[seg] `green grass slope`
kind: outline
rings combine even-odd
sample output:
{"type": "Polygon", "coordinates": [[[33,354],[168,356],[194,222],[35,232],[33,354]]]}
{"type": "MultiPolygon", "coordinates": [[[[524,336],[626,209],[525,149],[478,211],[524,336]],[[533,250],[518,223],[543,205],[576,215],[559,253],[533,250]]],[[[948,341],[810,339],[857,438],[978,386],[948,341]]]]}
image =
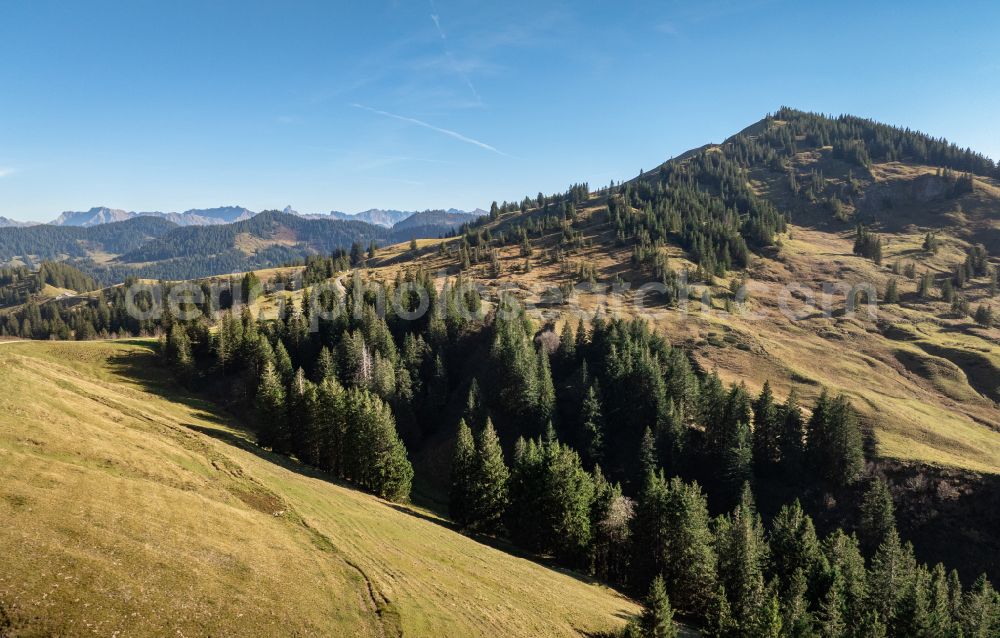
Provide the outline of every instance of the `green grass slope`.
{"type": "Polygon", "coordinates": [[[0,484],[0,635],[155,635],[550,636],[592,634],[621,625],[638,607],[612,590],[492,548],[453,532],[431,514],[391,504],[329,481],[288,461],[261,452],[209,405],[190,400],[164,381],[145,342],[42,343],[8,342],[0,348],[0,484]]]}

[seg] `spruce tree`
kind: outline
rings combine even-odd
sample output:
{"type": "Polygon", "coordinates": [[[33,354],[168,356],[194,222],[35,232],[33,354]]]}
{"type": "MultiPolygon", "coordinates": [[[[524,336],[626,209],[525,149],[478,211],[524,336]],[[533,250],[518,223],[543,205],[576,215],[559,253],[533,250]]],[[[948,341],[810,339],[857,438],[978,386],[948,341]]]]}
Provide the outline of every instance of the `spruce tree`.
{"type": "Polygon", "coordinates": [[[591,538],[590,515],[594,489],[592,478],[583,469],[578,454],[567,446],[562,445],[557,440],[543,444],[543,467],[540,515],[544,546],[566,564],[576,566],[584,564],[591,538]]]}
{"type": "Polygon", "coordinates": [[[807,597],[808,589],[808,583],[804,571],[800,568],[793,573],[782,601],[782,624],[788,638],[810,638],[816,635],[813,629],[814,619],[809,610],[809,601],[807,597]]]}
{"type": "Polygon", "coordinates": [[[828,471],[828,476],[833,479],[835,483],[843,486],[850,485],[858,480],[864,469],[864,459],[863,437],[856,413],[847,398],[842,394],[835,399],[832,407],[831,430],[831,465],[828,471]]]}
{"type": "Polygon", "coordinates": [[[869,612],[865,616],[855,633],[860,638],[888,638],[890,635],[889,630],[885,622],[879,617],[877,613],[869,612]]]}
{"type": "Polygon", "coordinates": [[[269,339],[255,329],[244,330],[244,342],[242,348],[242,360],[249,378],[248,381],[258,378],[266,363],[275,363],[274,353],[269,339]]]}
{"type": "Polygon", "coordinates": [[[560,369],[566,372],[570,370],[576,358],[576,338],[573,331],[573,326],[568,320],[564,325],[560,334],[559,357],[561,365],[560,369]]]}
{"type": "Polygon", "coordinates": [[[541,511],[543,483],[543,464],[542,451],[534,439],[526,440],[522,437],[515,442],[509,485],[509,497],[510,503],[505,516],[505,525],[515,543],[529,550],[538,551],[543,549],[541,526],[541,511]]]}
{"type": "Polygon", "coordinates": [[[667,392],[681,418],[679,420],[682,424],[686,416],[695,414],[698,401],[699,383],[697,376],[692,368],[691,360],[686,351],[680,348],[671,348],[667,358],[668,377],[667,382],[667,392]]]}
{"type": "Polygon", "coordinates": [[[887,540],[889,535],[896,527],[892,495],[887,484],[879,478],[875,478],[865,493],[861,507],[860,532],[862,541],[867,553],[870,555],[887,540]]]}
{"type": "Polygon", "coordinates": [[[255,399],[257,419],[259,424],[258,433],[258,443],[263,447],[269,447],[286,454],[289,450],[289,443],[286,422],[285,388],[273,365],[267,362],[259,380],[255,399]]]}
{"type": "Polygon", "coordinates": [[[739,503],[731,515],[720,520],[717,536],[717,554],[719,558],[719,577],[729,595],[733,618],[737,621],[742,635],[751,636],[757,627],[760,612],[768,603],[765,587],[764,572],[769,552],[761,520],[756,510],[749,484],[745,484],[739,503]]]}
{"type": "MultiPolygon", "coordinates": [[[[494,405],[503,405],[508,412],[517,417],[538,420],[539,416],[539,375],[538,367],[541,355],[535,353],[531,339],[528,337],[527,320],[519,309],[517,316],[506,316],[515,314],[505,304],[515,303],[504,297],[500,302],[507,312],[497,314],[492,327],[494,335],[490,353],[492,377],[491,384],[496,390],[498,400],[494,405]]],[[[544,426],[545,420],[536,426],[540,429],[544,426]]]]}
{"type": "Polygon", "coordinates": [[[251,304],[262,294],[263,290],[261,283],[255,272],[251,271],[243,276],[241,287],[241,301],[245,304],[251,304]]]}
{"type": "Polygon", "coordinates": [[[813,408],[812,414],[806,427],[806,455],[811,471],[817,474],[817,478],[823,478],[827,461],[826,456],[831,445],[830,438],[831,401],[827,390],[824,387],[813,408]]]}
{"type": "Polygon", "coordinates": [[[399,438],[391,410],[379,397],[363,389],[355,388],[348,391],[345,396],[347,431],[345,437],[345,473],[347,478],[387,500],[402,501],[408,499],[413,475],[413,469],[407,457],[406,448],[399,438]]]}
{"type": "Polygon", "coordinates": [[[963,598],[962,606],[959,615],[959,624],[964,636],[970,638],[982,638],[1000,635],[1000,599],[984,573],[976,581],[963,598]]]}
{"type": "Polygon", "coordinates": [[[591,549],[593,572],[600,580],[621,586],[627,583],[629,574],[629,555],[631,535],[630,527],[634,512],[633,501],[623,495],[620,484],[611,484],[604,477],[600,467],[596,466],[593,473],[594,497],[591,509],[591,520],[592,538],[591,549]]]}
{"type": "Polygon", "coordinates": [[[977,309],[974,318],[977,324],[983,327],[991,327],[993,323],[993,313],[992,308],[984,304],[980,304],[977,309]]]}
{"type": "Polygon", "coordinates": [[[555,402],[556,396],[549,363],[549,357],[543,346],[537,351],[538,363],[536,368],[538,376],[537,386],[538,390],[536,406],[538,423],[545,424],[553,420],[555,413],[555,402]]]}
{"type": "Polygon", "coordinates": [[[585,459],[594,466],[603,460],[604,446],[604,423],[603,412],[595,381],[588,389],[581,406],[580,422],[581,426],[582,449],[585,459]]]}
{"type": "Polygon", "coordinates": [[[717,559],[706,498],[697,483],[688,484],[676,477],[670,480],[666,491],[661,531],[664,535],[663,556],[659,561],[662,566],[660,570],[666,581],[669,593],[677,608],[696,617],[704,617],[708,612],[716,585],[717,559]]]}
{"type": "Polygon", "coordinates": [[[705,406],[703,416],[705,424],[705,439],[709,460],[721,467],[721,476],[731,503],[736,501],[744,483],[752,480],[753,462],[751,424],[753,412],[753,403],[745,387],[733,385],[718,405],[711,405],[714,401],[711,396],[721,399],[722,393],[721,384],[713,374],[707,381],[702,393],[702,400],[710,404],[705,406]]]}
{"type": "Polygon", "coordinates": [[[169,332],[164,350],[167,362],[174,370],[182,385],[191,382],[194,372],[194,362],[191,343],[185,327],[179,323],[174,323],[169,332]]]}
{"type": "Polygon", "coordinates": [[[926,271],[920,278],[918,282],[917,294],[922,299],[927,300],[931,298],[931,293],[933,282],[933,275],[926,271]]]}
{"type": "Polygon", "coordinates": [[[932,620],[929,605],[930,574],[925,565],[919,565],[913,572],[904,585],[904,590],[900,599],[898,613],[891,627],[893,634],[901,636],[926,636],[930,634],[932,620]]]}
{"type": "Polygon", "coordinates": [[[459,423],[456,436],[454,453],[452,459],[450,496],[449,501],[449,513],[451,518],[460,528],[467,528],[473,520],[471,503],[475,472],[476,456],[476,450],[472,432],[463,418],[459,423]]]}
{"type": "Polygon", "coordinates": [[[485,426],[479,434],[476,441],[474,473],[472,479],[471,518],[473,528],[482,531],[497,532],[508,502],[508,491],[509,471],[504,462],[501,446],[491,420],[487,418],[485,426]]]}
{"type": "Polygon", "coordinates": [[[288,397],[288,420],[291,439],[291,450],[306,464],[317,466],[319,461],[319,448],[318,399],[315,384],[306,379],[303,369],[299,368],[296,372],[290,386],[288,397]]]}
{"type": "Polygon", "coordinates": [[[581,357],[585,356],[588,343],[588,335],[585,323],[582,317],[581,317],[578,323],[575,336],[576,341],[575,344],[575,351],[577,356],[581,357]]]}
{"type": "Polygon", "coordinates": [[[840,574],[834,570],[831,578],[831,582],[826,593],[820,601],[816,617],[820,635],[824,638],[847,638],[849,625],[845,615],[846,606],[843,580],[840,574]]]}
{"type": "Polygon", "coordinates": [[[939,248],[940,241],[934,233],[927,232],[922,247],[925,252],[929,252],[933,254],[936,254],[939,248]]]}
{"type": "Polygon", "coordinates": [[[662,473],[649,472],[646,476],[646,480],[636,502],[635,514],[632,520],[632,578],[636,588],[640,590],[656,577],[665,573],[669,559],[667,552],[669,541],[669,532],[667,523],[668,503],[669,494],[666,481],[662,473]]]}
{"type": "Polygon", "coordinates": [[[317,385],[317,409],[318,415],[320,468],[339,477],[343,477],[344,451],[344,438],[346,429],[344,399],[344,390],[335,377],[329,376],[317,385]]]}
{"type": "Polygon", "coordinates": [[[242,324],[235,318],[230,310],[224,314],[215,336],[214,346],[218,367],[224,372],[229,372],[239,354],[239,345],[242,340],[242,324]]]}
{"type": "Polygon", "coordinates": [[[638,455],[638,466],[642,476],[652,473],[658,472],[658,464],[655,438],[650,428],[646,426],[641,440],[638,455]]]}
{"type": "Polygon", "coordinates": [[[279,338],[274,347],[274,360],[276,370],[285,384],[290,384],[294,376],[294,370],[292,362],[287,350],[279,338]]]}
{"type": "Polygon", "coordinates": [[[829,569],[816,534],[812,519],[804,512],[797,498],[792,504],[782,507],[772,524],[769,536],[769,544],[771,551],[772,572],[777,579],[782,593],[786,593],[791,586],[792,579],[797,571],[801,571],[807,578],[813,589],[829,569]]]}
{"type": "Polygon", "coordinates": [[[732,638],[738,627],[738,622],[734,617],[724,585],[720,584],[713,597],[711,607],[706,621],[705,634],[710,638],[732,638]]]}
{"type": "Polygon", "coordinates": [[[404,501],[409,498],[414,470],[408,459],[407,451],[397,432],[395,422],[390,409],[376,397],[372,397],[375,421],[373,429],[374,459],[372,466],[375,470],[371,485],[375,494],[388,500],[404,501]]]}
{"type": "Polygon", "coordinates": [[[928,635],[946,637],[953,633],[952,616],[950,608],[950,594],[947,574],[943,564],[939,563],[932,569],[928,595],[928,604],[929,628],[928,635]]]}
{"type": "Polygon", "coordinates": [[[874,555],[868,575],[868,600],[867,605],[870,611],[875,613],[879,619],[888,625],[892,626],[900,609],[900,601],[905,593],[910,577],[912,558],[901,543],[897,532],[893,529],[874,555]]]}
{"type": "Polygon", "coordinates": [[[798,395],[794,387],[790,392],[781,410],[781,435],[780,439],[781,463],[784,472],[787,477],[797,477],[803,466],[805,449],[805,423],[798,401],[798,395]]]}
{"type": "Polygon", "coordinates": [[[754,403],[753,456],[757,471],[766,473],[771,471],[780,461],[781,454],[780,443],[782,423],[779,422],[779,410],[775,403],[769,382],[765,382],[760,395],[754,403]]]}
{"type": "Polygon", "coordinates": [[[722,427],[723,411],[725,404],[725,390],[716,370],[703,379],[699,393],[698,410],[698,421],[704,426],[706,443],[711,453],[720,448],[723,437],[720,431],[722,427]]]}
{"type": "Polygon", "coordinates": [[[941,297],[944,302],[950,303],[954,300],[955,296],[954,285],[953,287],[952,279],[947,278],[941,281],[941,297]]]}
{"type": "Polygon", "coordinates": [[[855,537],[846,535],[841,529],[837,529],[826,538],[823,544],[824,553],[829,564],[828,589],[838,588],[833,596],[838,602],[839,607],[837,613],[849,626],[861,625],[866,612],[867,592],[867,576],[864,559],[860,553],[858,541],[855,537]]]}
{"type": "Polygon", "coordinates": [[[729,494],[735,494],[740,487],[749,483],[753,478],[753,463],[751,433],[749,423],[737,422],[723,451],[723,459],[722,473],[729,494]]]}
{"type": "Polygon", "coordinates": [[[644,636],[648,638],[675,638],[678,634],[677,628],[673,621],[673,613],[662,577],[658,576],[653,580],[646,598],[640,624],[644,636]]]}
{"type": "Polygon", "coordinates": [[[482,398],[479,386],[478,380],[473,378],[470,385],[465,404],[464,418],[475,427],[479,427],[484,424],[487,417],[487,411],[482,398]]]}
{"type": "Polygon", "coordinates": [[[747,633],[755,638],[781,638],[787,635],[783,628],[783,621],[780,608],[780,602],[776,594],[772,594],[766,598],[763,606],[756,612],[752,628],[747,633]]]}
{"type": "Polygon", "coordinates": [[[672,398],[668,398],[658,418],[656,446],[661,464],[669,468],[671,473],[680,473],[684,464],[689,459],[685,453],[689,444],[689,432],[684,420],[684,414],[672,398]]]}
{"type": "Polygon", "coordinates": [[[831,401],[825,389],[818,400],[808,427],[808,448],[810,461],[820,478],[836,485],[844,486],[852,484],[860,477],[864,464],[863,439],[854,411],[846,397],[841,394],[831,401]]]}
{"type": "Polygon", "coordinates": [[[896,278],[893,278],[888,281],[883,301],[888,304],[898,304],[899,300],[898,283],[896,278]]]}
{"type": "Polygon", "coordinates": [[[963,587],[957,570],[953,569],[948,573],[948,609],[952,619],[957,622],[961,614],[963,602],[963,587]]]}
{"type": "Polygon", "coordinates": [[[336,378],[336,365],[335,360],[329,348],[325,347],[321,348],[314,367],[313,382],[320,383],[327,379],[336,378]]]}

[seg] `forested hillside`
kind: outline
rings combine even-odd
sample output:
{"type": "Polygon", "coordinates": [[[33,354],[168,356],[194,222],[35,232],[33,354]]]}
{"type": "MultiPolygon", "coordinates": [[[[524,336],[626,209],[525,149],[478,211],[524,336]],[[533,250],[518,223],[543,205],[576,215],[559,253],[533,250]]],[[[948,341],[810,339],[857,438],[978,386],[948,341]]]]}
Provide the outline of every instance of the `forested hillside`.
{"type": "MultiPolygon", "coordinates": [[[[415,229],[435,227],[442,229],[450,229],[458,227],[463,224],[479,219],[477,215],[469,213],[438,210],[431,210],[416,213],[392,225],[393,235],[400,238],[396,241],[403,241],[410,238],[405,233],[412,233],[415,229]]],[[[427,235],[416,234],[415,236],[422,237],[427,235]]]]}
{"type": "Polygon", "coordinates": [[[134,250],[149,240],[164,235],[176,228],[175,224],[161,219],[146,217],[140,217],[127,221],[85,228],[42,225],[23,228],[0,228],[0,260],[7,261],[18,259],[54,260],[67,258],[84,258],[96,251],[119,254],[134,250]]]}
{"type": "Polygon", "coordinates": [[[87,292],[97,289],[97,283],[91,278],[67,264],[55,262],[42,262],[37,271],[24,267],[0,268],[0,308],[25,303],[47,286],[78,292],[87,292]]]}
{"type": "MultiPolygon", "coordinates": [[[[232,279],[243,286],[220,303],[201,303],[202,318],[129,320],[118,288],[72,304],[30,303],[0,317],[4,335],[87,339],[96,335],[160,334],[163,360],[191,392],[225,405],[257,430],[257,444],[388,499],[426,501],[469,533],[490,536],[648,598],[650,608],[690,620],[714,635],[994,635],[1000,628],[1000,603],[989,579],[997,577],[1000,452],[1000,344],[997,253],[1000,249],[1000,182],[993,161],[930,136],[851,117],[829,118],[784,108],[721,144],[694,150],[632,180],[596,189],[582,182],[558,193],[493,204],[489,216],[464,224],[446,238],[381,246],[390,233],[337,246],[334,234],[299,266],[232,279]],[[424,297],[430,311],[411,318],[424,297]]],[[[138,269],[177,266],[177,273],[259,259],[292,261],[307,229],[274,212],[255,225],[213,229],[211,235],[175,230],[127,256],[138,269]],[[219,252],[207,261],[185,261],[188,251],[219,252]]]]}
{"type": "MultiPolygon", "coordinates": [[[[775,635],[783,626],[830,633],[842,625],[906,636],[957,630],[970,634],[1000,630],[1000,599],[984,575],[966,574],[967,592],[959,572],[919,562],[914,548],[898,535],[892,495],[882,477],[866,473],[864,435],[849,398],[823,393],[807,413],[794,394],[779,403],[768,385],[755,397],[742,384],[726,387],[715,373],[705,373],[642,322],[595,318],[590,324],[568,325],[551,341],[523,314],[485,313],[480,298],[457,279],[438,291],[429,277],[419,272],[398,281],[403,306],[379,315],[373,290],[356,274],[344,290],[305,312],[289,311],[276,321],[256,322],[246,310],[241,318],[226,313],[214,336],[200,323],[169,322],[160,350],[181,381],[221,398],[247,396],[233,407],[258,424],[258,442],[389,499],[407,500],[415,473],[406,448],[423,457],[449,440],[448,511],[462,529],[508,537],[521,547],[642,595],[649,587],[663,614],[677,613],[719,635],[775,635]],[[799,499],[814,509],[820,495],[835,493],[852,510],[853,529],[818,529],[799,499]],[[753,491],[765,500],[788,499],[765,527],[753,491]],[[344,303],[344,311],[308,331],[308,314],[344,303]],[[405,318],[425,295],[433,300],[430,314],[415,323],[405,318]]],[[[423,466],[423,482],[434,481],[433,467],[423,466]]],[[[517,308],[509,297],[500,306],[517,308]]]]}
{"type": "Polygon", "coordinates": [[[230,224],[178,226],[161,218],[141,216],[126,221],[85,227],[44,225],[25,228],[0,229],[0,262],[31,265],[43,260],[70,260],[73,265],[106,284],[118,283],[129,277],[180,280],[299,263],[311,255],[322,255],[357,244],[367,247],[373,243],[381,245],[418,238],[436,238],[477,217],[471,214],[430,211],[415,214],[394,228],[354,220],[306,218],[289,213],[267,211],[230,224]]]}
{"type": "Polygon", "coordinates": [[[191,227],[179,228],[122,256],[121,261],[125,263],[150,262],[181,258],[191,259],[241,249],[241,242],[260,241],[292,246],[301,242],[318,252],[330,252],[339,247],[348,246],[356,241],[368,242],[384,238],[384,231],[363,222],[306,220],[276,211],[267,211],[247,220],[231,224],[209,227],[191,227]]]}

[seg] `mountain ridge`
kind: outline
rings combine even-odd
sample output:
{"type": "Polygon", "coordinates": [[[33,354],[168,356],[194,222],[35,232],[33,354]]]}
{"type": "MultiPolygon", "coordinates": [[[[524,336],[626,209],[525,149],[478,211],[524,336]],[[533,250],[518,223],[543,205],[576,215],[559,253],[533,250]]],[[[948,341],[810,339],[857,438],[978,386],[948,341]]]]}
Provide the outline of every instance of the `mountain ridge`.
{"type": "MultiPolygon", "coordinates": [[[[989,274],[1000,267],[1000,167],[984,156],[922,133],[851,116],[829,117],[783,108],[722,142],[700,146],[630,180],[585,195],[574,186],[564,193],[500,205],[495,217],[472,225],[438,251],[389,250],[379,263],[389,279],[408,267],[461,275],[489,286],[518,283],[532,301],[545,303],[544,288],[616,281],[636,288],[645,282],[662,283],[666,289],[656,308],[666,308],[657,324],[674,340],[689,345],[705,369],[719,368],[727,381],[751,380],[758,387],[769,378],[775,391],[796,390],[814,400],[822,386],[851,394],[885,456],[1000,472],[996,377],[1000,368],[996,326],[978,325],[972,316],[980,305],[1000,317],[1000,298],[990,294],[989,274]],[[782,286],[805,286],[815,291],[827,284],[851,285],[869,282],[879,292],[878,321],[846,317],[844,295],[825,313],[806,294],[802,319],[785,319],[782,286]],[[754,322],[739,317],[732,291],[742,281],[754,281],[768,288],[752,294],[748,307],[766,309],[774,319],[754,322]],[[717,319],[701,319],[697,312],[672,312],[682,295],[678,273],[684,271],[692,300],[708,293],[717,319]],[[829,370],[835,367],[878,379],[873,388],[858,386],[829,370]],[[858,225],[881,242],[877,257],[858,242],[858,225]],[[881,298],[893,280],[900,299],[887,302],[881,298]],[[924,295],[917,292],[923,278],[930,282],[924,295]],[[915,386],[930,399],[909,392],[915,386]]],[[[608,301],[579,293],[581,306],[592,312],[608,301]]]]}
{"type": "MultiPolygon", "coordinates": [[[[190,209],[183,212],[132,211],[104,206],[96,206],[84,211],[65,211],[47,224],[55,226],[87,227],[123,221],[137,217],[158,217],[182,226],[200,226],[232,223],[248,219],[260,213],[237,205],[198,209],[190,209]]],[[[420,212],[442,212],[454,215],[468,215],[473,218],[487,214],[484,210],[477,208],[470,212],[454,208],[444,209],[410,210],[382,209],[374,208],[354,213],[349,213],[333,210],[328,213],[300,213],[288,205],[283,212],[309,219],[333,219],[345,221],[361,221],[388,228],[420,212]]],[[[0,227],[21,227],[38,224],[0,217],[0,227]]]]}
{"type": "Polygon", "coordinates": [[[325,215],[301,215],[289,206],[283,211],[267,211],[257,214],[238,206],[190,210],[180,217],[173,214],[131,214],[121,210],[96,207],[82,215],[64,214],[63,224],[0,228],[0,264],[21,265],[46,260],[69,260],[107,284],[133,274],[153,278],[186,278],[275,266],[300,261],[309,256],[350,248],[353,243],[386,245],[410,240],[441,237],[474,220],[479,216],[455,210],[416,212],[391,227],[368,222],[353,215],[335,218],[325,215]]]}
{"type": "Polygon", "coordinates": [[[206,225],[231,223],[252,217],[256,213],[240,206],[226,206],[204,209],[190,209],[182,213],[174,212],[145,211],[143,212],[129,211],[101,206],[97,206],[85,211],[65,211],[48,224],[55,226],[87,227],[129,220],[138,217],[155,217],[170,221],[180,226],[195,225],[206,225]]]}
{"type": "Polygon", "coordinates": [[[5,217],[0,216],[0,228],[22,227],[26,227],[31,226],[36,224],[32,222],[22,222],[5,217]]]}
{"type": "MultiPolygon", "coordinates": [[[[995,164],[933,138],[855,118],[833,119],[788,110],[763,121],[766,125],[682,155],[635,179],[592,192],[580,183],[561,193],[499,204],[491,216],[462,227],[459,234],[410,244],[408,235],[356,221],[318,222],[275,211],[235,228],[176,228],[130,253],[130,265],[111,274],[174,279],[196,272],[225,274],[275,263],[291,264],[301,225],[350,224],[401,242],[365,256],[364,243],[339,260],[341,272],[354,265],[362,276],[391,284],[419,272],[471,281],[494,293],[512,287],[541,314],[543,342],[555,333],[552,327],[601,314],[610,306],[607,290],[624,290],[614,312],[649,321],[652,329],[683,349],[701,370],[716,370],[724,383],[744,383],[755,394],[766,382],[779,399],[795,392],[803,403],[814,404],[824,390],[847,396],[856,409],[874,459],[906,463],[910,475],[897,486],[938,512],[959,512],[972,508],[947,496],[966,487],[966,479],[943,475],[920,483],[935,468],[956,468],[985,476],[1000,474],[1000,386],[1000,331],[995,322],[974,318],[977,305],[1000,315],[997,295],[990,293],[989,273],[1000,266],[1000,191],[995,164]],[[861,282],[871,284],[880,299],[876,316],[850,310],[847,289],[861,282]],[[742,301],[736,295],[742,281],[763,284],[742,301]],[[638,296],[647,282],[664,284],[639,306],[638,296]],[[824,304],[828,282],[846,287],[824,304]],[[572,290],[568,302],[553,302],[553,290],[572,290]],[[216,232],[226,234],[217,245],[197,242],[216,232]],[[880,243],[877,257],[864,246],[874,235],[880,243]],[[200,250],[218,255],[183,261],[200,250]],[[152,246],[174,253],[151,254],[152,246]],[[174,240],[195,239],[187,248],[174,240]],[[897,293],[884,300],[892,283],[897,293]],[[596,284],[593,293],[578,284],[596,284]]],[[[967,513],[927,520],[914,513],[906,531],[935,549],[930,558],[971,568],[997,540],[991,526],[967,513]],[[948,522],[951,518],[970,524],[968,530],[948,522]],[[963,543],[940,541],[957,534],[963,543]]],[[[444,435],[420,452],[428,466],[452,449],[444,435]]],[[[295,276],[303,265],[259,275],[262,281],[295,276]]],[[[297,307],[305,294],[298,289],[289,300],[297,307]]],[[[13,335],[25,325],[14,320],[6,329],[13,335]]],[[[440,489],[447,490],[447,472],[439,473],[440,489]]],[[[826,519],[851,514],[835,507],[826,519]]]]}
{"type": "Polygon", "coordinates": [[[419,214],[434,213],[440,213],[453,216],[464,216],[461,221],[468,221],[488,214],[488,212],[480,208],[469,211],[453,208],[445,209],[431,209],[406,211],[393,209],[370,209],[354,213],[349,213],[333,210],[328,213],[322,213],[302,214],[287,207],[283,212],[294,214],[310,219],[336,219],[344,221],[357,220],[388,228],[392,228],[401,223],[406,221],[419,214]]]}

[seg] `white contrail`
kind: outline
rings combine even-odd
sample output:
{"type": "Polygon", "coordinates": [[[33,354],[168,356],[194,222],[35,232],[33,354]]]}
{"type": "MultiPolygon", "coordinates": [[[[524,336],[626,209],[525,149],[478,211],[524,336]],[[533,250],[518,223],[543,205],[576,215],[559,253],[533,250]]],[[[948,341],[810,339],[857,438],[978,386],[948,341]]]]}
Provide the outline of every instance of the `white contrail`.
{"type": "Polygon", "coordinates": [[[438,14],[431,14],[430,16],[435,25],[440,36],[442,40],[446,40],[445,34],[440,25],[439,18],[438,14]]]}
{"type": "Polygon", "coordinates": [[[413,118],[395,114],[358,103],[352,103],[351,106],[384,116],[402,121],[429,129],[448,136],[466,143],[474,145],[506,157],[510,157],[509,155],[488,144],[461,134],[455,131],[438,127],[423,121],[413,118]]]}
{"type": "Polygon", "coordinates": [[[453,71],[462,79],[470,90],[478,104],[482,106],[482,98],[468,75],[462,70],[447,44],[447,38],[440,22],[440,16],[436,13],[436,9],[433,0],[431,0],[431,7],[433,12],[430,16],[443,43],[442,49],[451,66],[453,71]]]}

